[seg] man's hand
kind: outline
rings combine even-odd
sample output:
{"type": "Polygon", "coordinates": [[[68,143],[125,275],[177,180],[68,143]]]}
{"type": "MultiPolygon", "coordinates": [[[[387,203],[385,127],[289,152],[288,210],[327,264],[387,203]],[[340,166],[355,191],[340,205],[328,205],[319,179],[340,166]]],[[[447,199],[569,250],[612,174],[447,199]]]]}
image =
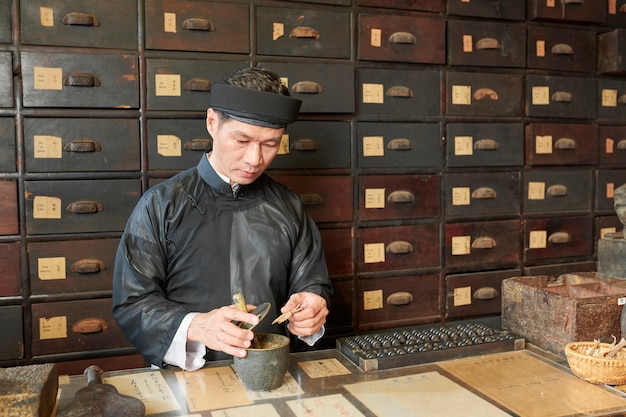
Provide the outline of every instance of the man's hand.
{"type": "MultiPolygon", "coordinates": [[[[254,337],[254,333],[250,330],[243,329],[237,326],[234,322],[246,322],[254,325],[258,324],[259,319],[256,315],[238,310],[235,306],[225,306],[206,313],[199,313],[192,319],[187,334],[188,340],[202,343],[210,349],[223,352],[238,357],[245,357],[247,353],[246,349],[249,348],[254,337]]],[[[248,305],[248,311],[255,307],[248,305]]]]}
{"type": "Polygon", "coordinates": [[[288,324],[288,328],[291,333],[297,336],[310,336],[318,332],[326,322],[326,318],[329,312],[327,306],[326,300],[322,297],[316,294],[307,292],[297,293],[292,295],[287,302],[281,309],[281,313],[285,313],[299,305],[302,307],[302,310],[295,313],[289,318],[288,324]]]}

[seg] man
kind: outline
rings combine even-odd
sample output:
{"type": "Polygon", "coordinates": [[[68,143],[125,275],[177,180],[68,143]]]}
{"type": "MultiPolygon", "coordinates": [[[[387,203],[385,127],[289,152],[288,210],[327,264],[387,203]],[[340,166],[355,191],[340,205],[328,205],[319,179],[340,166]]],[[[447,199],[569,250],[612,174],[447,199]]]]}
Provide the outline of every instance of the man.
{"type": "Polygon", "coordinates": [[[236,326],[238,321],[257,325],[259,318],[254,314],[239,310],[232,305],[232,294],[242,293],[249,304],[248,311],[264,302],[270,302],[273,310],[253,331],[286,333],[284,326],[270,325],[274,317],[299,305],[305,308],[289,319],[287,326],[290,333],[312,345],[322,335],[332,291],[318,229],[304,210],[298,195],[263,173],[276,155],[286,126],[296,120],[301,102],[289,96],[289,92],[276,74],[261,68],[245,68],[232,73],[210,90],[206,121],[207,129],[213,140],[212,151],[203,156],[198,165],[154,186],[145,193],[130,217],[118,247],[113,280],[113,314],[123,332],[149,362],[158,366],[169,364],[191,371],[202,367],[205,361],[245,356],[254,336],[253,332],[236,326]]]}

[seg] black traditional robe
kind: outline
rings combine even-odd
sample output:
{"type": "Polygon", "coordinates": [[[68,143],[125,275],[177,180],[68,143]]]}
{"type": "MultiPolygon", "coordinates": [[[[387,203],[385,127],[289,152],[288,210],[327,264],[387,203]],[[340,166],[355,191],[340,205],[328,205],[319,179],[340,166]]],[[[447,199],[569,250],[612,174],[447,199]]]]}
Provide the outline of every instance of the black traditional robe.
{"type": "MultiPolygon", "coordinates": [[[[285,332],[271,322],[291,294],[305,291],[320,295],[327,300],[329,308],[332,291],[318,229],[304,210],[298,195],[264,174],[252,184],[243,186],[234,194],[229,185],[220,178],[203,155],[199,164],[147,190],[130,216],[117,251],[113,282],[113,315],[126,336],[150,363],[160,365],[184,316],[190,312],[206,312],[232,303],[232,293],[242,292],[249,304],[271,303],[273,309],[255,331],[260,332],[285,332]]],[[[221,359],[229,357],[222,353],[209,351],[206,359],[221,359]]]]}

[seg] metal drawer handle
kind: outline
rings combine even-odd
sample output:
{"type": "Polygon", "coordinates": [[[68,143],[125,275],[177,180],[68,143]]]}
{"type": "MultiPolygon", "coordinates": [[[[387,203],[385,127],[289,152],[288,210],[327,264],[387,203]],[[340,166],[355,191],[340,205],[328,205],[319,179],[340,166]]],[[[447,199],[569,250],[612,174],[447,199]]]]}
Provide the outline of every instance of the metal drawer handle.
{"type": "Polygon", "coordinates": [[[210,32],[215,31],[215,27],[212,22],[206,19],[202,18],[189,18],[183,21],[182,28],[186,30],[191,30],[208,31],[210,32]]]}
{"type": "Polygon", "coordinates": [[[98,318],[86,318],[88,319],[83,319],[73,324],[72,328],[72,332],[76,333],[85,334],[99,333],[107,330],[108,326],[107,322],[102,319],[98,318]]]}
{"type": "Polygon", "coordinates": [[[90,139],[77,139],[69,142],[64,146],[64,151],[69,152],[85,153],[92,152],[97,152],[102,150],[101,145],[97,141],[90,139]]]}
{"type": "Polygon", "coordinates": [[[386,95],[390,97],[394,97],[409,98],[413,97],[413,93],[412,91],[409,87],[403,86],[392,86],[386,91],[386,95]]]}
{"type": "Polygon", "coordinates": [[[323,204],[324,203],[324,199],[321,195],[314,193],[302,193],[304,194],[300,194],[300,196],[302,200],[304,206],[318,206],[323,204]]]}
{"type": "Polygon", "coordinates": [[[415,199],[414,194],[409,191],[403,190],[398,190],[389,194],[387,201],[391,203],[412,203],[415,199]]]}
{"type": "Polygon", "coordinates": [[[323,90],[321,84],[311,81],[301,81],[293,84],[292,90],[294,93],[311,94],[317,94],[322,93],[323,90]]]}
{"type": "Polygon", "coordinates": [[[63,17],[62,22],[65,25],[87,26],[91,26],[95,27],[100,26],[99,20],[94,16],[89,14],[77,12],[72,12],[67,14],[63,17]]]}
{"type": "Polygon", "coordinates": [[[487,236],[483,236],[476,239],[472,242],[471,247],[473,249],[491,249],[497,246],[497,242],[492,238],[487,236]]]}
{"type": "Polygon", "coordinates": [[[568,102],[566,103],[572,102],[573,96],[571,93],[562,91],[556,91],[552,96],[552,101],[557,102],[568,102]]]}
{"type": "Polygon", "coordinates": [[[66,210],[70,213],[81,214],[86,214],[95,213],[103,211],[103,206],[100,202],[92,200],[80,200],[71,203],[67,206],[66,210]]]}
{"type": "Polygon", "coordinates": [[[551,234],[548,239],[549,243],[554,244],[565,244],[570,242],[570,237],[569,233],[565,232],[556,232],[552,234],[551,234]]]}
{"type": "Polygon", "coordinates": [[[497,101],[499,97],[498,96],[497,91],[496,93],[493,89],[487,88],[480,88],[474,92],[473,97],[475,100],[479,101],[483,99],[487,98],[494,101],[497,101]]]}
{"type": "Polygon", "coordinates": [[[575,149],[577,148],[577,144],[575,140],[570,138],[559,138],[555,143],[555,148],[557,149],[566,150],[571,149],[575,149]]]}
{"type": "Polygon", "coordinates": [[[406,241],[395,241],[386,246],[386,251],[387,253],[398,254],[405,254],[410,253],[413,251],[413,247],[411,243],[406,241]]]}
{"type": "Polygon", "coordinates": [[[491,287],[484,287],[477,289],[473,294],[473,298],[479,300],[491,300],[496,299],[498,295],[498,291],[495,288],[491,287]]]}
{"type": "Polygon", "coordinates": [[[477,41],[476,48],[479,50],[488,50],[501,49],[501,47],[500,43],[497,39],[486,37],[488,38],[481,38],[481,39],[477,41]]]}
{"type": "Polygon", "coordinates": [[[289,35],[290,38],[309,38],[320,39],[320,34],[316,29],[309,27],[303,26],[299,26],[292,29],[289,35]]]}
{"type": "Polygon", "coordinates": [[[314,140],[312,139],[305,138],[297,140],[294,144],[293,147],[294,150],[303,151],[316,151],[320,149],[320,145],[314,140]]]}
{"type": "Polygon", "coordinates": [[[471,197],[471,198],[476,199],[495,199],[497,195],[497,193],[493,188],[487,187],[479,187],[472,192],[471,197]]]}
{"type": "Polygon", "coordinates": [[[623,5],[619,8],[619,11],[622,13],[626,13],[626,4],[625,4],[623,5]]]}
{"type": "Polygon", "coordinates": [[[412,34],[408,32],[396,32],[392,34],[391,34],[389,38],[389,42],[391,43],[400,44],[416,44],[417,41],[415,36],[412,34]]]}
{"type": "Polygon", "coordinates": [[[499,146],[497,141],[493,139],[480,139],[476,141],[474,145],[474,149],[481,150],[496,150],[500,147],[499,146]]]}
{"type": "Polygon", "coordinates": [[[619,150],[626,150],[626,139],[621,139],[617,144],[616,148],[619,150]]]}
{"type": "Polygon", "coordinates": [[[212,151],[212,140],[204,138],[194,138],[189,141],[185,142],[182,148],[187,151],[212,151]]]}
{"type": "Polygon", "coordinates": [[[393,293],[388,296],[386,300],[387,304],[398,306],[410,304],[413,300],[413,296],[410,292],[399,292],[393,293]]]}
{"type": "Polygon", "coordinates": [[[557,184],[549,187],[547,191],[547,194],[554,197],[560,197],[567,196],[568,194],[568,190],[566,186],[561,184],[557,184]]]}
{"type": "Polygon", "coordinates": [[[551,53],[558,55],[574,55],[574,50],[570,45],[566,44],[558,43],[560,44],[555,44],[551,49],[551,53]]]}
{"type": "Polygon", "coordinates": [[[405,138],[397,138],[392,140],[388,143],[387,148],[394,151],[400,150],[402,151],[407,150],[411,150],[412,148],[412,144],[410,140],[405,138]]]}
{"type": "Polygon", "coordinates": [[[101,85],[99,79],[95,76],[91,74],[87,73],[70,73],[64,78],[63,83],[65,86],[78,87],[98,87],[101,85]]]}
{"type": "Polygon", "coordinates": [[[187,91],[200,91],[209,92],[211,89],[212,83],[210,80],[199,78],[193,78],[186,81],[183,88],[187,91]]]}
{"type": "Polygon", "coordinates": [[[626,94],[619,96],[618,103],[621,105],[626,104],[626,94]]]}
{"type": "Polygon", "coordinates": [[[584,0],[561,0],[561,4],[583,4],[584,2],[584,0]]]}
{"type": "Polygon", "coordinates": [[[75,262],[70,266],[70,271],[74,273],[84,274],[88,274],[97,273],[106,270],[106,266],[102,260],[96,259],[82,259],[75,262]]]}

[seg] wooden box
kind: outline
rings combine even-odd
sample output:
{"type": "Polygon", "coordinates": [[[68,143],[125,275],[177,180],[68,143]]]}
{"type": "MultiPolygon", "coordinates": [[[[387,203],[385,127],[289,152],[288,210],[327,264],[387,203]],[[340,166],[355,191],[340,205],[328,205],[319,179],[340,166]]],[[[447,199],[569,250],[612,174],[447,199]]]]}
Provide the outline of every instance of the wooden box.
{"type": "Polygon", "coordinates": [[[528,219],[524,221],[525,244],[524,249],[524,260],[527,264],[540,262],[548,260],[553,260],[569,258],[593,256],[593,217],[585,216],[563,217],[552,216],[547,218],[528,219]]]}
{"type": "Polygon", "coordinates": [[[525,104],[526,116],[533,117],[556,117],[586,119],[594,119],[596,115],[596,80],[591,78],[544,75],[532,75],[526,75],[526,95],[527,99],[525,104]]]}
{"type": "Polygon", "coordinates": [[[493,123],[446,123],[446,130],[446,163],[448,167],[475,167],[522,166],[524,162],[524,128],[522,123],[493,123]]]}
{"type": "Polygon", "coordinates": [[[544,275],[506,278],[502,283],[502,325],[504,329],[523,337],[529,342],[549,351],[564,357],[564,346],[568,343],[576,341],[592,341],[597,338],[604,342],[611,342],[614,335],[618,340],[621,336],[620,320],[623,300],[626,295],[626,281],[596,272],[581,272],[561,275],[557,277],[544,275]]]}
{"type": "Polygon", "coordinates": [[[540,123],[531,123],[525,126],[525,159],[527,165],[591,165],[597,163],[597,126],[593,124],[540,123]]]}
{"type": "Polygon", "coordinates": [[[591,30],[565,29],[561,27],[556,28],[539,26],[528,26],[528,33],[527,64],[528,68],[554,70],[589,72],[594,72],[596,68],[596,33],[591,30]]]}
{"type": "Polygon", "coordinates": [[[446,73],[446,115],[453,116],[521,116],[522,90],[523,81],[522,76],[517,74],[491,73],[479,73],[450,71],[446,73]]]}
{"type": "Polygon", "coordinates": [[[597,95],[596,99],[597,107],[597,119],[612,120],[620,122],[626,119],[626,81],[622,78],[615,79],[613,78],[597,78],[597,95]]]}

